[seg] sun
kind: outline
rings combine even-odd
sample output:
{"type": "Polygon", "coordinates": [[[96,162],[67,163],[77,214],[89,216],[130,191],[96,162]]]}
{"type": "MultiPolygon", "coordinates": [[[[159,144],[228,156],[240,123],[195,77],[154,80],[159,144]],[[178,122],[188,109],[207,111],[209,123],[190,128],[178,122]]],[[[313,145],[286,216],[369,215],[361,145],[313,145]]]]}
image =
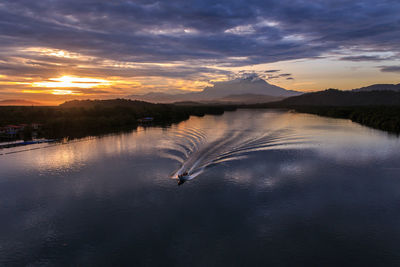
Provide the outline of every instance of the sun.
{"type": "MultiPolygon", "coordinates": [[[[103,79],[91,78],[80,77],[72,76],[61,76],[63,77],[55,78],[51,78],[47,81],[43,82],[33,82],[32,85],[34,87],[60,88],[91,88],[95,87],[111,85],[111,82],[103,79]]],[[[64,91],[69,91],[67,90],[61,90],[64,91]]]]}

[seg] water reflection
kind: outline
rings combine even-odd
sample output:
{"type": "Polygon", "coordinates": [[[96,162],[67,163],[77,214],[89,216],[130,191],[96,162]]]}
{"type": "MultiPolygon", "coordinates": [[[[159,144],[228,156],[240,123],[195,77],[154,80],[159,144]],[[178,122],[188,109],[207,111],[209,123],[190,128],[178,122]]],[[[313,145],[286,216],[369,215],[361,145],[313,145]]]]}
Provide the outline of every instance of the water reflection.
{"type": "Polygon", "coordinates": [[[324,118],[311,115],[263,110],[241,110],[218,116],[193,117],[187,121],[167,128],[148,128],[128,133],[113,135],[18,153],[0,155],[0,261],[0,265],[106,265],[110,266],[133,265],[161,265],[167,263],[178,266],[218,264],[216,265],[325,265],[329,262],[338,265],[398,265],[400,257],[396,244],[400,241],[398,204],[400,200],[399,139],[382,132],[366,128],[348,121],[324,118]],[[195,172],[201,170],[197,177],[179,188],[173,178],[182,167],[195,172]]]}
{"type": "Polygon", "coordinates": [[[216,134],[212,132],[210,133],[199,133],[199,130],[190,129],[191,134],[187,135],[178,132],[173,138],[178,141],[176,149],[167,148],[168,153],[165,153],[168,158],[176,158],[181,165],[179,169],[172,174],[172,178],[179,178],[179,184],[192,179],[203,173],[207,169],[211,167],[231,161],[241,160],[247,158],[251,153],[273,149],[287,149],[304,143],[304,139],[290,133],[291,131],[287,129],[276,130],[263,133],[252,131],[252,127],[247,129],[248,125],[242,124],[242,129],[225,129],[227,132],[221,131],[216,134]],[[207,136],[212,136],[213,140],[209,141],[207,136]],[[181,157],[176,156],[177,152],[181,152],[181,157]]]}

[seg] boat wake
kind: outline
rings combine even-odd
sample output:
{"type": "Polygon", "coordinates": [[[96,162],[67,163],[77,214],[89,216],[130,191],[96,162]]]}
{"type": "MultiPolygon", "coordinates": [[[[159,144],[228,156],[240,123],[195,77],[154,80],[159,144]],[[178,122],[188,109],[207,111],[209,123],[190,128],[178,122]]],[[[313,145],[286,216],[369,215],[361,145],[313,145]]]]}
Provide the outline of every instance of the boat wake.
{"type": "Polygon", "coordinates": [[[227,162],[239,160],[249,157],[254,152],[272,149],[280,149],[287,148],[298,145],[304,141],[302,137],[296,136],[293,132],[286,128],[272,131],[265,133],[256,133],[252,130],[231,130],[228,132],[219,133],[218,136],[208,134],[204,131],[196,128],[189,128],[173,132],[171,136],[172,140],[162,150],[162,156],[178,161],[181,166],[169,176],[173,179],[178,179],[180,184],[186,181],[191,180],[198,176],[211,167],[227,162]]]}

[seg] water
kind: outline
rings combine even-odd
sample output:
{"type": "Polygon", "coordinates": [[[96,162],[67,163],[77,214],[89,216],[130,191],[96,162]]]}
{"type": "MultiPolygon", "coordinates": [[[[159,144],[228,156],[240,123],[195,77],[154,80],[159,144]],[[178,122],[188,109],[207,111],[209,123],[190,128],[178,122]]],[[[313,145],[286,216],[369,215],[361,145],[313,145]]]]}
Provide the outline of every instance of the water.
{"type": "Polygon", "coordinates": [[[89,138],[64,144],[44,144],[0,150],[0,265],[52,266],[57,265],[77,266],[166,265],[180,266],[289,265],[295,266],[316,265],[399,265],[400,219],[400,139],[381,131],[370,129],[348,121],[282,111],[260,110],[241,110],[218,116],[193,117],[186,121],[168,128],[140,128],[134,132],[95,138],[89,138]],[[185,183],[179,186],[177,175],[188,171],[185,183]]]}

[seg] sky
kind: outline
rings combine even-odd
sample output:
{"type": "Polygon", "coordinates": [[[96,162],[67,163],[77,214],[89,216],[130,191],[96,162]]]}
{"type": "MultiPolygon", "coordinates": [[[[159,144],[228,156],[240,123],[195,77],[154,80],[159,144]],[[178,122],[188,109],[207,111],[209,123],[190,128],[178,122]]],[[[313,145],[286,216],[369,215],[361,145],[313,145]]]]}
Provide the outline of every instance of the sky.
{"type": "Polygon", "coordinates": [[[175,0],[164,1],[92,0],[1,0],[0,5],[0,99],[24,99],[38,101],[42,103],[60,103],[69,99],[106,99],[156,91],[171,93],[186,91],[198,91],[216,82],[234,79],[248,74],[257,75],[271,83],[288,89],[302,91],[314,91],[328,88],[351,89],[378,83],[400,83],[400,0],[255,0],[203,1],[175,0]]]}

